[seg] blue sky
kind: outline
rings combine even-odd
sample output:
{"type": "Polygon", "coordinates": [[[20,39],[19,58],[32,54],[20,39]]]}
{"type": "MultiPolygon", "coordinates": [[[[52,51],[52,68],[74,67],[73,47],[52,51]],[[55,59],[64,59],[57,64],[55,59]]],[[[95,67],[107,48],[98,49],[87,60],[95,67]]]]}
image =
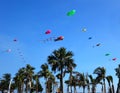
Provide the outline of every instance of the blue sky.
{"type": "Polygon", "coordinates": [[[40,65],[47,62],[47,58],[52,52],[52,51],[61,47],[65,47],[68,51],[72,51],[74,54],[74,60],[77,65],[76,70],[82,72],[87,72],[91,74],[93,73],[93,70],[99,66],[105,66],[107,73],[107,75],[111,74],[114,78],[115,86],[118,79],[116,78],[114,69],[118,66],[120,59],[120,54],[119,50],[120,46],[119,40],[120,40],[120,12],[119,14],[120,6],[120,0],[33,0],[0,0],[0,57],[0,76],[5,73],[9,72],[14,76],[18,69],[26,65],[26,64],[30,64],[36,68],[37,73],[40,69],[40,65]],[[49,41],[45,43],[42,41],[53,37],[57,37],[60,36],[64,36],[64,40],[59,42],[49,41]],[[67,12],[74,9],[76,10],[75,15],[71,16],[66,16],[67,12]],[[49,29],[52,31],[51,34],[47,35],[43,34],[49,29]],[[87,32],[82,32],[83,27],[87,29],[87,32]],[[111,59],[115,57],[118,59],[115,62],[111,59]],[[7,49],[11,49],[11,52],[5,52],[7,49]],[[109,56],[105,56],[106,52],[111,54],[109,56]],[[101,45],[97,47],[96,46],[99,42],[101,45]],[[17,38],[17,42],[12,41],[17,38]],[[92,36],[91,40],[87,39],[92,36]],[[22,56],[19,56],[21,52],[22,56]]]}

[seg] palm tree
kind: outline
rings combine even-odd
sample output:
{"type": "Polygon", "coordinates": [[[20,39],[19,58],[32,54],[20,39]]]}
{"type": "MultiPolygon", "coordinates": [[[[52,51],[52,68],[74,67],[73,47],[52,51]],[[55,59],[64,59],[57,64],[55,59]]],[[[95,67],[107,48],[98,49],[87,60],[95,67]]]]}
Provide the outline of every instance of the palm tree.
{"type": "Polygon", "coordinates": [[[0,84],[0,89],[2,92],[3,93],[5,90],[8,91],[9,85],[9,83],[11,79],[11,74],[9,73],[5,73],[7,74],[3,74],[2,79],[0,81],[1,81],[0,84]]]}
{"type": "Polygon", "coordinates": [[[47,86],[47,82],[49,77],[51,73],[49,70],[48,64],[46,63],[45,63],[41,65],[41,69],[38,73],[38,74],[40,77],[44,77],[46,82],[45,81],[46,87],[46,93],[48,92],[47,86]]]}
{"type": "Polygon", "coordinates": [[[110,77],[111,79],[110,78],[112,85],[112,93],[116,93],[115,92],[113,81],[113,77],[112,76],[110,77]]]}
{"type": "Polygon", "coordinates": [[[25,68],[23,67],[19,69],[15,76],[13,80],[15,82],[17,89],[17,93],[23,93],[24,86],[25,72],[25,68]]]}
{"type": "MultiPolygon", "coordinates": [[[[66,85],[67,83],[68,89],[70,85],[71,87],[71,92],[70,93],[72,93],[72,87],[74,87],[74,93],[77,93],[76,86],[78,86],[78,79],[76,78],[77,77],[72,75],[71,79],[65,81],[66,85]]],[[[67,93],[69,93],[69,89],[68,91],[67,89],[67,93]]]]}
{"type": "Polygon", "coordinates": [[[109,87],[108,90],[109,93],[112,93],[111,81],[111,77],[113,76],[107,76],[106,78],[108,82],[109,87]]]}
{"type": "Polygon", "coordinates": [[[87,72],[86,76],[86,80],[88,93],[90,93],[90,85],[89,76],[87,72]]]}
{"type": "Polygon", "coordinates": [[[78,78],[77,80],[76,76],[72,76],[71,78],[72,82],[72,86],[74,87],[74,93],[77,93],[76,86],[78,86],[78,78]]]}
{"type": "Polygon", "coordinates": [[[98,79],[99,78],[93,78],[93,76],[91,75],[89,75],[90,81],[90,85],[92,85],[92,93],[96,93],[96,86],[99,82],[100,83],[98,79]]]}
{"type": "Polygon", "coordinates": [[[118,78],[118,84],[116,93],[120,93],[120,63],[116,69],[115,67],[116,75],[118,78]]]}
{"type": "MultiPolygon", "coordinates": [[[[66,68],[64,73],[69,73],[69,79],[71,82],[68,82],[71,83],[72,82],[72,80],[73,68],[75,68],[77,66],[74,62],[74,61],[70,59],[70,61],[68,58],[69,61],[65,63],[66,68]]],[[[70,86],[71,88],[71,93],[72,93],[72,86],[70,86]]],[[[69,87],[67,88],[69,89],[69,87]]],[[[72,54],[71,53],[71,55],[72,55],[72,54]]],[[[68,90],[68,91],[69,91],[70,90],[68,90]]],[[[69,85],[70,85],[70,84],[69,84],[69,85]]]]}
{"type": "Polygon", "coordinates": [[[35,89],[36,93],[44,91],[43,90],[43,89],[40,83],[39,79],[39,75],[37,74],[36,73],[33,77],[33,79],[35,82],[34,87],[33,85],[33,89],[35,89]]]}
{"type": "Polygon", "coordinates": [[[109,88],[109,93],[115,93],[113,81],[113,77],[110,75],[106,77],[106,78],[108,82],[109,88]],[[111,84],[112,84],[112,85],[111,86],[111,84]]]}
{"type": "Polygon", "coordinates": [[[50,72],[47,83],[48,89],[48,93],[54,92],[54,83],[56,83],[54,75],[51,73],[50,72]]]}
{"type": "Polygon", "coordinates": [[[63,80],[64,74],[63,74],[68,65],[65,65],[69,63],[67,62],[73,62],[72,55],[73,57],[73,53],[70,51],[65,51],[67,50],[63,47],[59,48],[58,50],[54,50],[50,56],[48,56],[48,64],[50,64],[52,68],[52,71],[57,72],[55,71],[60,71],[60,89],[61,93],[63,93],[63,80]]]}
{"type": "Polygon", "coordinates": [[[98,75],[97,78],[98,79],[102,80],[103,81],[103,85],[104,89],[103,87],[104,93],[106,93],[106,86],[105,82],[106,74],[106,69],[103,67],[99,67],[95,69],[93,73],[98,75]]]}
{"type": "Polygon", "coordinates": [[[87,86],[86,77],[84,73],[82,74],[80,74],[80,83],[83,88],[83,93],[85,93],[85,87],[87,86]]]}
{"type": "Polygon", "coordinates": [[[26,89],[26,93],[28,93],[28,89],[30,92],[32,80],[34,73],[34,69],[36,69],[29,64],[27,64],[25,70],[24,75],[25,73],[25,79],[24,79],[26,87],[25,91],[26,89]]]}
{"type": "MultiPolygon", "coordinates": [[[[87,85],[89,89],[89,87],[88,85],[89,85],[88,81],[89,83],[87,75],[83,74],[85,73],[73,72],[76,73],[76,77],[77,83],[76,85],[83,88],[83,93],[85,93],[85,88],[87,85]]],[[[88,91],[89,91],[89,90],[88,89],[88,91]]]]}
{"type": "Polygon", "coordinates": [[[70,80],[65,80],[65,82],[64,82],[67,86],[67,93],[69,93],[69,92],[70,80]]]}
{"type": "Polygon", "coordinates": [[[11,85],[10,89],[10,93],[14,93],[14,91],[16,88],[16,84],[12,82],[11,85]]]}

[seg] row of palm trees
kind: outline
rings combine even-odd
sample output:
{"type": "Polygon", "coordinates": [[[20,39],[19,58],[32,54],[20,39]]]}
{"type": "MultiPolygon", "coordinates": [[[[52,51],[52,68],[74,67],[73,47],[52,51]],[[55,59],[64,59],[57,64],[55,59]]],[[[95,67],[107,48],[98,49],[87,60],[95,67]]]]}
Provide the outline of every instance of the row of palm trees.
{"type": "MultiPolygon", "coordinates": [[[[17,90],[17,93],[23,93],[25,90],[25,93],[31,93],[35,92],[38,93],[43,91],[43,88],[41,84],[41,78],[44,78],[46,87],[44,88],[46,92],[47,93],[53,93],[57,90],[54,88],[58,87],[58,83],[57,81],[58,79],[60,83],[59,87],[60,91],[60,93],[64,93],[63,88],[64,88],[63,84],[64,82],[67,86],[67,93],[71,92],[72,93],[74,88],[74,93],[77,93],[77,87],[83,89],[83,93],[87,93],[85,91],[87,88],[88,93],[96,93],[96,88],[99,83],[101,86],[101,93],[107,93],[106,90],[106,81],[108,82],[109,88],[107,91],[110,93],[115,93],[113,82],[113,79],[111,75],[106,76],[106,69],[103,67],[99,67],[94,70],[92,73],[98,75],[95,77],[92,76],[94,75],[89,75],[87,72],[87,74],[76,71],[74,71],[74,68],[78,65],[74,62],[73,58],[73,54],[72,51],[67,51],[66,48],[62,47],[57,50],[55,50],[48,56],[47,63],[42,64],[40,67],[40,72],[39,70],[36,74],[35,72],[35,68],[28,64],[24,67],[20,68],[16,74],[15,75],[11,84],[11,85],[10,89],[12,93],[15,90],[17,90]],[[63,81],[63,79],[66,75],[67,74],[69,75],[68,80],[63,81]]],[[[6,90],[8,90],[11,78],[11,74],[7,73],[8,74],[4,74],[2,78],[0,80],[0,90],[2,93],[6,90]]]]}

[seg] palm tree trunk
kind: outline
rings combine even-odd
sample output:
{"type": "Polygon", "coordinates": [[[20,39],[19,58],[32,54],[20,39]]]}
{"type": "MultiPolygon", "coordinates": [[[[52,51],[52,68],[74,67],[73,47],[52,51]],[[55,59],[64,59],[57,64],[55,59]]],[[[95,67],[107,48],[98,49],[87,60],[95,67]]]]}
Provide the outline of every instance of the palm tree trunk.
{"type": "Polygon", "coordinates": [[[70,85],[70,87],[71,93],[72,93],[72,85],[70,85]]]}
{"type": "Polygon", "coordinates": [[[112,83],[112,93],[115,93],[114,85],[112,83]]]}
{"type": "Polygon", "coordinates": [[[96,93],[96,85],[92,85],[92,93],[96,93]]]}
{"type": "Polygon", "coordinates": [[[104,93],[106,93],[106,88],[105,79],[103,79],[104,87],[104,93]]]}
{"type": "Polygon", "coordinates": [[[38,82],[36,80],[36,93],[38,93],[38,82]]]}
{"type": "Polygon", "coordinates": [[[46,79],[46,84],[45,85],[46,89],[46,93],[48,93],[47,82],[47,77],[46,79]]]}
{"type": "Polygon", "coordinates": [[[88,84],[88,88],[86,89],[88,89],[88,93],[90,93],[90,86],[88,84]]]}
{"type": "Polygon", "coordinates": [[[77,93],[76,88],[76,86],[74,86],[74,93],[77,93]]]}
{"type": "Polygon", "coordinates": [[[69,80],[70,80],[69,85],[70,85],[71,93],[72,93],[72,71],[70,71],[70,75],[69,80]]]}
{"type": "Polygon", "coordinates": [[[103,93],[103,85],[102,83],[101,93],[103,93]]]}
{"type": "Polygon", "coordinates": [[[28,93],[28,82],[26,82],[26,93],[28,93]]]}
{"type": "Polygon", "coordinates": [[[85,87],[83,85],[83,93],[85,93],[85,87]]]}
{"type": "Polygon", "coordinates": [[[69,83],[67,86],[67,93],[69,93],[69,83]]]}
{"type": "Polygon", "coordinates": [[[60,93],[64,93],[63,90],[63,70],[61,65],[61,71],[60,84],[60,93]]]}

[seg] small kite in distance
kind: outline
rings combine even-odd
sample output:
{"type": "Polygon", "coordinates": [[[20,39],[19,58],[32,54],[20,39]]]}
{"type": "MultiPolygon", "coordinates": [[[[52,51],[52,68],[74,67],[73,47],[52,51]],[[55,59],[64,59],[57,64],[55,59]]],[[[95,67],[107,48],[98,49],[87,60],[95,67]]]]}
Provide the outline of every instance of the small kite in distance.
{"type": "Polygon", "coordinates": [[[99,43],[97,44],[96,45],[96,46],[100,46],[102,44],[99,43]]]}
{"type": "Polygon", "coordinates": [[[111,54],[108,53],[106,54],[105,55],[105,56],[109,56],[111,54]]]}
{"type": "Polygon", "coordinates": [[[68,12],[67,15],[68,16],[73,16],[76,12],[76,10],[72,10],[68,12]]]}
{"type": "Polygon", "coordinates": [[[89,40],[93,38],[91,37],[88,38],[89,40]]]}
{"type": "Polygon", "coordinates": [[[55,39],[53,40],[55,41],[59,41],[64,39],[64,37],[62,36],[60,36],[55,39]]]}
{"type": "Polygon", "coordinates": [[[15,42],[17,42],[17,39],[12,40],[15,42]]]}
{"type": "Polygon", "coordinates": [[[6,52],[11,52],[11,49],[7,49],[9,50],[6,50],[6,52]]]}
{"type": "Polygon", "coordinates": [[[111,59],[114,61],[115,61],[118,59],[116,58],[111,59]]]}
{"type": "Polygon", "coordinates": [[[85,28],[83,28],[82,31],[85,32],[88,30],[85,28]]]}
{"type": "Polygon", "coordinates": [[[51,32],[51,30],[48,30],[44,33],[46,34],[50,34],[51,32]]]}

